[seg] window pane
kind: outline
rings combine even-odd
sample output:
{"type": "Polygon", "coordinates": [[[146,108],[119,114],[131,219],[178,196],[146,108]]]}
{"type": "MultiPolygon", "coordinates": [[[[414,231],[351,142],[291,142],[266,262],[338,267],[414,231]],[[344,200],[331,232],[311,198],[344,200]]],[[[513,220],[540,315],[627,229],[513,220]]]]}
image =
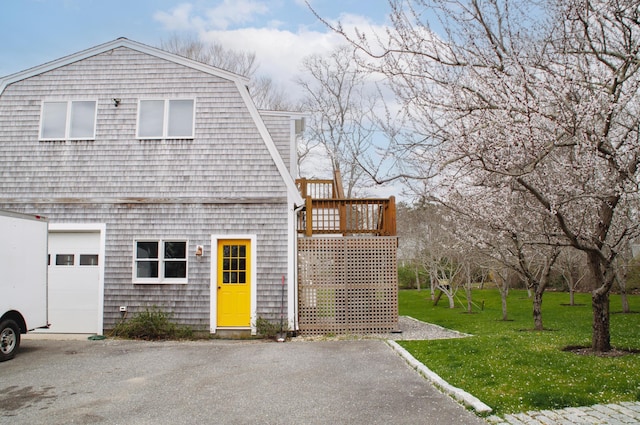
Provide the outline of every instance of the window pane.
{"type": "Polygon", "coordinates": [[[164,258],[169,259],[186,259],[186,242],[164,242],[164,258]]]}
{"type": "Polygon", "coordinates": [[[57,254],[56,257],[56,265],[69,266],[73,266],[74,264],[74,255],[72,254],[57,254]]]}
{"type": "Polygon", "coordinates": [[[182,261],[169,261],[165,263],[165,278],[186,278],[186,262],[182,261]]]}
{"type": "Polygon", "coordinates": [[[138,136],[144,138],[144,137],[157,138],[163,136],[164,108],[164,100],[149,100],[145,101],[140,101],[139,109],[138,136]]]}
{"type": "Polygon", "coordinates": [[[80,266],[97,266],[98,264],[98,255],[82,254],[80,256],[79,262],[80,266]]]}
{"type": "Polygon", "coordinates": [[[96,101],[73,101],[71,107],[70,138],[79,139],[77,138],[92,139],[94,138],[95,124],[95,115],[96,101]]]}
{"type": "Polygon", "coordinates": [[[193,100],[171,100],[169,104],[168,131],[168,137],[182,137],[189,138],[193,137],[193,116],[194,104],[193,100]]]}
{"type": "Polygon", "coordinates": [[[137,258],[158,258],[158,242],[137,242],[137,258]]]}
{"type": "Polygon", "coordinates": [[[65,139],[66,125],[67,102],[45,102],[43,108],[41,122],[42,120],[41,139],[65,139]]]}
{"type": "Polygon", "coordinates": [[[136,264],[136,272],[137,272],[136,276],[139,278],[158,278],[158,261],[137,261],[136,264]]]}

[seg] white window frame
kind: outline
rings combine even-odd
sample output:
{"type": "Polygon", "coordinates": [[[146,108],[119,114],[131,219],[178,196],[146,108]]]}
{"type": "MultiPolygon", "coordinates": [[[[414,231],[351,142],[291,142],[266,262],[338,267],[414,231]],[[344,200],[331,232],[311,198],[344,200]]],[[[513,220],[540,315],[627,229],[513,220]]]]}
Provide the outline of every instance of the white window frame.
{"type": "Polygon", "coordinates": [[[134,284],[188,284],[189,257],[189,243],[188,239],[174,238],[161,239],[157,238],[140,238],[133,241],[132,279],[134,284]],[[185,256],[184,260],[180,259],[164,259],[165,242],[185,242],[185,256]],[[138,261],[158,260],[158,278],[138,277],[137,275],[138,267],[138,261]],[[154,242],[158,244],[158,259],[137,258],[137,246],[138,242],[154,242]],[[185,265],[185,278],[177,278],[165,277],[165,262],[184,261],[185,265]]]}
{"type": "Polygon", "coordinates": [[[137,122],[136,131],[136,138],[140,140],[180,139],[193,139],[195,132],[195,122],[196,100],[195,98],[181,98],[161,99],[145,98],[138,100],[137,122]],[[169,129],[170,105],[174,101],[192,101],[192,111],[191,134],[189,135],[175,136],[168,136],[169,129]],[[140,134],[141,104],[146,101],[164,101],[162,123],[162,134],[157,136],[141,136],[140,134]]]}
{"type": "Polygon", "coordinates": [[[97,121],[97,115],[98,103],[97,99],[74,99],[70,100],[66,99],[47,99],[42,101],[41,108],[39,132],[39,141],[55,141],[78,140],[95,140],[97,121]],[[94,102],[93,121],[93,131],[90,137],[71,137],[72,115],[72,104],[79,102],[94,102]],[[63,137],[44,137],[43,133],[45,104],[49,103],[66,103],[65,121],[64,126],[65,129],[63,137]]]}

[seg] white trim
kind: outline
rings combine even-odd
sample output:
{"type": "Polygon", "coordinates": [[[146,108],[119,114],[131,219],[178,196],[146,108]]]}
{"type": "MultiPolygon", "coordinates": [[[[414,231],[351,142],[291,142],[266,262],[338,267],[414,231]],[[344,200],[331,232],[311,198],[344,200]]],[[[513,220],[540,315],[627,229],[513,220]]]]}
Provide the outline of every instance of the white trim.
{"type": "Polygon", "coordinates": [[[250,265],[251,269],[250,276],[250,299],[250,312],[251,334],[256,335],[257,331],[256,327],[257,295],[257,234],[211,234],[211,246],[210,251],[211,255],[210,270],[210,332],[215,335],[217,328],[217,290],[218,284],[217,280],[218,276],[218,240],[234,239],[241,240],[249,240],[251,245],[250,254],[250,265]]]}
{"type": "Polygon", "coordinates": [[[261,116],[252,99],[246,86],[236,80],[236,86],[246,105],[261,136],[288,190],[289,197],[296,206],[302,206],[304,201],[299,193],[294,180],[286,166],[261,116]]]}
{"type": "Polygon", "coordinates": [[[53,223],[49,222],[49,233],[69,233],[73,232],[82,233],[100,233],[99,259],[99,270],[98,295],[99,293],[98,306],[97,328],[94,332],[98,335],[102,335],[104,325],[103,321],[104,317],[104,275],[106,258],[105,254],[106,240],[106,224],[102,223],[53,223]]]}
{"type": "Polygon", "coordinates": [[[288,210],[288,230],[287,243],[288,249],[287,258],[288,262],[286,283],[287,287],[287,315],[290,330],[297,330],[297,307],[298,303],[297,284],[297,235],[296,228],[297,224],[295,207],[290,206],[288,210]]]}
{"type": "Polygon", "coordinates": [[[241,82],[246,85],[250,80],[246,77],[177,55],[134,41],[122,37],[117,39],[64,57],[23,71],[6,76],[0,80],[0,94],[2,94],[8,85],[30,77],[38,75],[76,62],[117,48],[124,47],[128,48],[195,69],[232,81],[241,82]]]}

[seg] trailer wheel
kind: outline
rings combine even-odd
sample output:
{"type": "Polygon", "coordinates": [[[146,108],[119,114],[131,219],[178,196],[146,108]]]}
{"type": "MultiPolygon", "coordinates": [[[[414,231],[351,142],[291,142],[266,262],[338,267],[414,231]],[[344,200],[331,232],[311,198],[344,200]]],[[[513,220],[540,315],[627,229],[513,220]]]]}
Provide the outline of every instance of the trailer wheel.
{"type": "Polygon", "coordinates": [[[0,323],[0,362],[12,359],[20,344],[20,331],[17,323],[12,320],[5,320],[0,323]]]}

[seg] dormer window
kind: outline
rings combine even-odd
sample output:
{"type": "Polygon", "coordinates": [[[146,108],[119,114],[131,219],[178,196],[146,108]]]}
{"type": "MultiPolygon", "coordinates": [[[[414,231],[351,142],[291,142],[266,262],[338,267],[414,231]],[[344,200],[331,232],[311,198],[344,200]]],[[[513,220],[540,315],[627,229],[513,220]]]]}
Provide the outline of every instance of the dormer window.
{"type": "Polygon", "coordinates": [[[96,101],[90,100],[73,100],[71,101],[47,101],[43,102],[41,115],[40,140],[95,140],[96,116],[96,101]]]}
{"type": "Polygon", "coordinates": [[[137,137],[140,139],[189,139],[193,138],[194,132],[194,115],[195,101],[192,99],[173,99],[169,100],[140,100],[139,104],[138,115],[137,137]]]}

